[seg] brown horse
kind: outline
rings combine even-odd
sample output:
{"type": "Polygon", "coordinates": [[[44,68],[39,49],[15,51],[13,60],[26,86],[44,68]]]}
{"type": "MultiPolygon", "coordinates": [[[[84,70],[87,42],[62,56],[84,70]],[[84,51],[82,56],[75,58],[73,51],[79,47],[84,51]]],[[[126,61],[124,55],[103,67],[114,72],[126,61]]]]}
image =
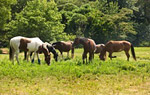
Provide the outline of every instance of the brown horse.
{"type": "Polygon", "coordinates": [[[89,53],[89,61],[91,61],[94,57],[94,52],[96,48],[96,44],[95,44],[94,40],[87,38],[82,37],[78,37],[74,39],[73,48],[75,45],[82,44],[84,49],[83,56],[82,54],[83,63],[85,63],[84,59],[86,59],[86,64],[87,62],[87,53],[89,53]]]}
{"type": "Polygon", "coordinates": [[[65,41],[59,41],[61,42],[56,42],[51,45],[56,49],[58,49],[62,56],[63,58],[63,52],[67,52],[67,57],[69,57],[69,52],[71,49],[71,55],[73,59],[74,55],[74,47],[72,47],[73,42],[71,41],[63,42],[65,41]]]}
{"type": "Polygon", "coordinates": [[[136,59],[134,48],[132,44],[130,42],[126,41],[110,41],[106,43],[105,46],[101,52],[100,56],[99,56],[101,60],[105,60],[106,51],[107,52],[109,52],[109,56],[112,61],[112,58],[116,58],[116,56],[112,56],[113,51],[114,52],[117,52],[124,51],[127,57],[128,62],[129,60],[129,56],[130,58],[129,51],[131,47],[131,49],[132,55],[135,61],[136,59]]]}
{"type": "Polygon", "coordinates": [[[103,44],[97,44],[96,47],[96,49],[94,53],[97,53],[95,54],[101,53],[102,49],[106,46],[103,44]]]}

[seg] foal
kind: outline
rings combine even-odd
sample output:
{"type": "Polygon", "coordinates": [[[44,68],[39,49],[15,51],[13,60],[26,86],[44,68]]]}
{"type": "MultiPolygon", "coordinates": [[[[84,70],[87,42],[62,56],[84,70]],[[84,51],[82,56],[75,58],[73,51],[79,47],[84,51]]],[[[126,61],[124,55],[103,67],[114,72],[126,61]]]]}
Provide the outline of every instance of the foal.
{"type": "Polygon", "coordinates": [[[99,56],[101,60],[105,60],[106,58],[105,59],[106,52],[109,52],[109,56],[112,61],[112,58],[116,58],[116,56],[112,56],[113,51],[114,52],[117,52],[124,51],[127,57],[128,62],[129,60],[129,56],[130,58],[129,51],[131,47],[131,49],[132,55],[135,61],[136,59],[134,48],[132,44],[130,42],[126,41],[110,41],[106,43],[105,46],[101,52],[100,56],[99,56]]]}
{"type": "Polygon", "coordinates": [[[91,61],[94,57],[94,52],[96,48],[96,44],[95,44],[94,40],[87,38],[82,37],[78,37],[74,39],[73,48],[75,45],[82,44],[83,45],[84,51],[82,56],[83,62],[84,64],[85,62],[84,60],[86,59],[86,64],[87,62],[87,53],[89,53],[89,61],[91,61]]]}
{"type": "Polygon", "coordinates": [[[63,58],[63,52],[67,52],[67,57],[69,57],[69,52],[71,49],[71,56],[73,59],[74,55],[74,47],[72,47],[73,42],[71,41],[63,42],[65,41],[59,41],[61,42],[56,42],[51,45],[56,49],[58,49],[62,56],[63,58]]]}

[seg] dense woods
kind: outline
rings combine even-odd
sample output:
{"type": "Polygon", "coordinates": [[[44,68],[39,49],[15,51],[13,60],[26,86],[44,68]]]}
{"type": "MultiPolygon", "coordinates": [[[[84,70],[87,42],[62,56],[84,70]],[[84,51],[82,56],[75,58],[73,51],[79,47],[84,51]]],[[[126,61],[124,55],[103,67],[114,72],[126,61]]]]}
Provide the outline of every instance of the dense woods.
{"type": "Polygon", "coordinates": [[[2,46],[8,46],[9,39],[15,36],[38,37],[44,41],[52,42],[64,40],[73,40],[77,36],[81,36],[90,38],[95,40],[96,43],[105,43],[110,40],[127,40],[137,46],[150,46],[150,0],[0,0],[0,44],[2,46]]]}

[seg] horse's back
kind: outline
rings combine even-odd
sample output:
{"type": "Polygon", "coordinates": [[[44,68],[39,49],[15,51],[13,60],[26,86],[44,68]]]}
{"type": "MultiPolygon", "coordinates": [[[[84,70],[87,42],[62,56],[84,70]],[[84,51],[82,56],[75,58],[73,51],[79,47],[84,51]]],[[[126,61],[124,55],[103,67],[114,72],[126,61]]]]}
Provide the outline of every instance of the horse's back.
{"type": "Polygon", "coordinates": [[[62,41],[58,42],[56,42],[52,44],[55,48],[61,51],[67,52],[72,48],[72,44],[71,41],[66,41],[68,42],[62,41]]]}
{"type": "Polygon", "coordinates": [[[131,45],[131,43],[127,41],[110,41],[108,42],[107,42],[105,46],[106,46],[107,51],[110,51],[117,52],[121,51],[125,49],[129,49],[131,45]]]}
{"type": "Polygon", "coordinates": [[[10,39],[10,46],[16,50],[16,48],[17,50],[20,44],[20,40],[25,37],[19,36],[15,37],[14,37],[10,39]]]}
{"type": "Polygon", "coordinates": [[[72,42],[70,41],[66,41],[68,42],[62,42],[63,47],[63,51],[64,51],[68,52],[72,47],[72,42]]]}
{"type": "Polygon", "coordinates": [[[39,47],[40,46],[44,43],[37,37],[33,38],[26,38],[32,41],[29,43],[28,43],[27,47],[29,51],[37,51],[39,47]]]}
{"type": "Polygon", "coordinates": [[[17,50],[18,49],[25,50],[23,51],[28,51],[29,50],[30,51],[34,51],[39,49],[37,48],[41,45],[42,45],[43,42],[37,37],[33,38],[29,38],[20,36],[15,36],[17,37],[13,37],[10,41],[10,46],[17,50]]]}

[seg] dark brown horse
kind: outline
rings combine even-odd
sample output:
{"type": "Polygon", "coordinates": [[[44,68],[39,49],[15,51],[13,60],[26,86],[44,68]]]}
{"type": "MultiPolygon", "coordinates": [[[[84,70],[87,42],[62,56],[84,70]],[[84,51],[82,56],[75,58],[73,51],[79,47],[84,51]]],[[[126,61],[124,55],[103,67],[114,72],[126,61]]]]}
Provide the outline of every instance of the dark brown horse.
{"type": "Polygon", "coordinates": [[[94,53],[97,53],[95,54],[101,53],[102,49],[106,46],[103,44],[97,44],[96,47],[96,49],[94,53]]]}
{"type": "Polygon", "coordinates": [[[63,58],[63,52],[67,52],[67,57],[69,57],[69,52],[71,49],[71,55],[73,59],[74,55],[74,47],[72,47],[73,42],[71,41],[63,42],[65,41],[59,41],[61,42],[56,42],[51,45],[56,49],[58,49],[62,56],[63,58]]]}
{"type": "Polygon", "coordinates": [[[87,53],[89,53],[89,61],[91,61],[94,57],[94,52],[96,48],[96,44],[95,44],[94,40],[87,38],[82,37],[78,37],[74,39],[73,48],[75,45],[82,44],[84,49],[83,56],[82,54],[83,63],[85,63],[84,59],[86,59],[86,64],[87,62],[87,53]]]}
{"type": "Polygon", "coordinates": [[[129,51],[131,47],[131,49],[132,55],[135,61],[136,59],[134,48],[132,44],[130,42],[126,41],[110,41],[106,43],[105,46],[101,52],[100,56],[99,56],[101,60],[105,60],[106,58],[105,59],[106,52],[109,52],[109,56],[112,61],[112,58],[116,58],[116,56],[112,56],[113,51],[114,52],[117,52],[124,51],[127,57],[128,62],[129,60],[129,56],[130,58],[129,51]]]}

